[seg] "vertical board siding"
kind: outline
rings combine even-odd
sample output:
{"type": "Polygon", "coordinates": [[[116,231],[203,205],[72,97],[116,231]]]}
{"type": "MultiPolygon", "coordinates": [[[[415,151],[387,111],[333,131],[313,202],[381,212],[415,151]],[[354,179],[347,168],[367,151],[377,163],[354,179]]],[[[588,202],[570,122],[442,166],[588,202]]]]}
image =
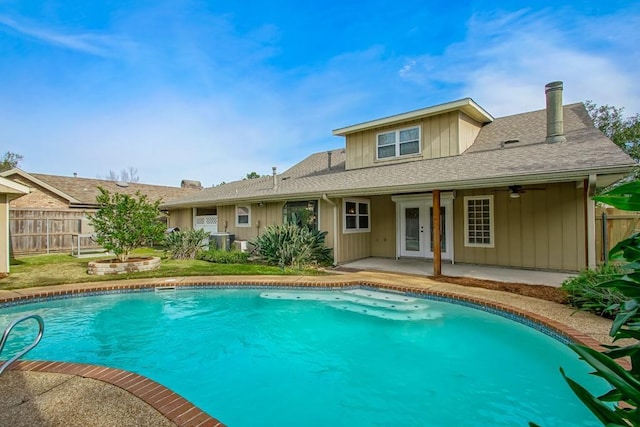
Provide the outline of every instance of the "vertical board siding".
{"type": "Polygon", "coordinates": [[[505,188],[484,189],[459,191],[454,203],[455,243],[455,259],[459,262],[544,269],[577,271],[585,267],[585,244],[583,200],[581,191],[574,182],[532,186],[518,199],[509,198],[509,191],[505,188]],[[495,248],[464,247],[464,196],[479,195],[494,195],[494,218],[495,248]]]}
{"type": "MultiPolygon", "coordinates": [[[[443,114],[439,116],[440,126],[440,135],[439,139],[440,143],[439,146],[440,146],[439,150],[440,154],[439,157],[446,157],[451,155],[451,144],[452,140],[451,136],[451,113],[447,114],[443,114]]],[[[457,146],[457,140],[456,143],[457,146]]]]}
{"type": "Polygon", "coordinates": [[[191,208],[186,208],[184,209],[178,209],[169,211],[168,226],[170,228],[178,228],[181,230],[187,230],[193,228],[193,216],[191,208]]]}
{"type": "Polygon", "coordinates": [[[371,256],[375,257],[396,258],[396,204],[391,200],[391,196],[375,196],[371,198],[371,232],[370,241],[371,247],[370,252],[371,256]]]}
{"type": "MultiPolygon", "coordinates": [[[[318,226],[320,231],[326,231],[327,233],[325,240],[325,246],[331,248],[335,248],[334,223],[334,207],[322,199],[320,199],[318,208],[319,210],[318,226]]],[[[337,205],[340,201],[336,199],[331,201],[337,205]]],[[[336,214],[338,212],[336,209],[336,214]]]]}
{"type": "Polygon", "coordinates": [[[369,257],[371,256],[371,232],[351,233],[343,233],[343,222],[344,218],[343,207],[343,199],[337,199],[338,203],[337,202],[339,217],[338,225],[340,234],[339,239],[340,248],[339,255],[339,259],[334,261],[341,263],[369,257]]]}
{"type": "Polygon", "coordinates": [[[346,136],[346,157],[345,166],[347,170],[362,168],[385,162],[400,162],[416,159],[410,157],[405,159],[400,158],[378,161],[376,160],[377,146],[377,133],[419,125],[421,129],[421,147],[423,159],[451,156],[459,154],[463,151],[460,147],[464,145],[465,149],[475,140],[481,125],[472,123],[471,119],[465,121],[464,135],[465,141],[461,142],[463,135],[460,128],[461,124],[460,113],[456,112],[449,112],[391,126],[382,126],[378,128],[354,133],[346,136]]]}
{"type": "Polygon", "coordinates": [[[441,129],[441,123],[438,116],[426,119],[425,127],[428,127],[430,130],[430,140],[431,152],[424,154],[429,158],[436,158],[441,157],[441,147],[440,140],[442,132],[441,129]]]}
{"type": "Polygon", "coordinates": [[[482,127],[482,125],[465,114],[460,112],[459,115],[458,127],[459,137],[459,146],[458,150],[456,154],[460,154],[466,151],[476,139],[482,127]]]}
{"type": "MultiPolygon", "coordinates": [[[[218,226],[218,232],[234,234],[235,240],[242,240],[251,241],[263,234],[266,228],[270,226],[283,223],[283,209],[285,202],[279,201],[277,202],[263,202],[262,206],[258,203],[239,203],[239,205],[249,205],[251,210],[250,226],[246,227],[238,227],[236,224],[236,205],[223,205],[217,206],[218,226]]],[[[319,216],[318,220],[319,230],[328,232],[326,243],[328,247],[333,247],[333,210],[332,206],[321,199],[314,199],[319,201],[318,212],[319,216]]],[[[171,225],[180,227],[182,223],[185,228],[192,228],[191,224],[192,220],[191,209],[182,209],[170,212],[171,225]],[[189,227],[186,226],[188,220],[189,227]]],[[[338,199],[335,203],[339,203],[338,199]]]]}

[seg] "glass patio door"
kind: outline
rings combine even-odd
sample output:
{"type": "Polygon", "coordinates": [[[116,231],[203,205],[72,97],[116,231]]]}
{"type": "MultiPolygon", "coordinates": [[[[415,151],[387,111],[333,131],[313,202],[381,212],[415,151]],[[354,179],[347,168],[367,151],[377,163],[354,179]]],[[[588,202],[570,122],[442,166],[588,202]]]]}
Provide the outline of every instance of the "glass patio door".
{"type": "Polygon", "coordinates": [[[426,241],[425,226],[427,225],[425,217],[426,207],[424,204],[405,204],[401,210],[401,244],[400,255],[410,257],[426,257],[426,241]]]}
{"type": "MultiPolygon", "coordinates": [[[[414,201],[401,203],[400,212],[400,237],[399,241],[400,245],[399,256],[412,257],[433,258],[433,208],[431,199],[422,201],[414,201]]],[[[441,252],[442,259],[452,259],[452,204],[448,201],[444,201],[440,208],[441,215],[440,220],[441,252]]]]}

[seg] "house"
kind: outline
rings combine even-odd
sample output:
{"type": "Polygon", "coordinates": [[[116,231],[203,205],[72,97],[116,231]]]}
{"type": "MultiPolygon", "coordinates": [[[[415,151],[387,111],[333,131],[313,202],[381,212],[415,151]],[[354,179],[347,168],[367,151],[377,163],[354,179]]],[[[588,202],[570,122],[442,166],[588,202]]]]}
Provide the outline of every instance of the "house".
{"type": "Polygon", "coordinates": [[[561,271],[576,271],[596,263],[593,195],[596,188],[610,185],[628,174],[635,163],[594,126],[583,104],[562,105],[562,82],[552,82],[545,87],[547,109],[497,118],[468,98],[336,129],[332,134],[345,138],[345,148],[313,154],[283,173],[264,178],[234,182],[207,189],[164,204],[170,215],[169,226],[182,228],[203,227],[205,223],[216,224],[209,231],[233,233],[236,240],[252,240],[269,224],[282,223],[288,213],[298,210],[307,211],[315,227],[328,232],[327,242],[338,264],[369,257],[434,259],[434,274],[439,275],[442,261],[561,271]]]}
{"type": "Polygon", "coordinates": [[[29,193],[29,188],[23,185],[4,178],[0,177],[0,278],[9,273],[10,242],[9,239],[9,205],[12,200],[25,195],[29,193]]]}
{"type": "MultiPolygon", "coordinates": [[[[76,176],[63,176],[29,173],[17,168],[0,173],[0,177],[31,189],[29,194],[10,202],[11,221],[11,242],[14,253],[19,254],[58,251],[71,251],[74,245],[78,245],[79,236],[91,234],[93,230],[88,221],[87,214],[94,212],[99,208],[95,198],[100,194],[99,187],[113,193],[135,194],[139,191],[153,201],[157,200],[170,201],[201,190],[201,185],[196,181],[183,181],[181,187],[174,187],[83,178],[76,176]]],[[[92,244],[88,239],[85,244],[92,244]]]]}

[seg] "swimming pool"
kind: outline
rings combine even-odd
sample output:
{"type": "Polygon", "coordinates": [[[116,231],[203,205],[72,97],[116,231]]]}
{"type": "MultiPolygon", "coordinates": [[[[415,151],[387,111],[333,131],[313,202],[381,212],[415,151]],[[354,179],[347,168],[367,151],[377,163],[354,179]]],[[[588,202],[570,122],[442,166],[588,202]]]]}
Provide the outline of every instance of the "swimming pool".
{"type": "MultiPolygon", "coordinates": [[[[598,394],[607,389],[563,343],[529,327],[489,313],[445,302],[412,298],[388,292],[370,299],[360,293],[375,290],[315,291],[260,289],[179,289],[174,291],[115,294],[64,299],[0,309],[0,328],[22,313],[39,313],[47,324],[44,339],[28,358],[99,364],[129,370],[149,377],[176,391],[229,426],[316,425],[368,426],[483,425],[499,426],[526,425],[530,419],[542,425],[600,425],[574,396],[557,371],[559,366],[598,394]]],[[[15,349],[28,339],[26,328],[23,337],[17,335],[8,345],[15,349]]]]}

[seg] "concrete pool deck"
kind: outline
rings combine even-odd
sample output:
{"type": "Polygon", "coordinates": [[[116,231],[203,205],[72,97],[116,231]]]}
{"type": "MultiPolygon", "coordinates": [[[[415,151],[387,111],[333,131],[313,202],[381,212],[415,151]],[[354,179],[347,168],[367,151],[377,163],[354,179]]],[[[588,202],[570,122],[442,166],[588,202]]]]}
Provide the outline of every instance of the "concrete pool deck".
{"type": "MultiPolygon", "coordinates": [[[[32,362],[20,361],[0,378],[0,425],[25,426],[224,426],[221,422],[209,416],[176,394],[156,383],[137,374],[109,368],[54,362],[32,362]]],[[[227,276],[187,277],[103,282],[21,289],[12,291],[0,290],[0,303],[56,295],[76,294],[91,291],[148,288],[167,286],[215,284],[314,286],[345,286],[362,284],[400,291],[409,291],[455,298],[486,305],[522,315],[534,321],[539,322],[579,342],[596,347],[601,343],[611,343],[608,333],[612,321],[591,314],[580,312],[563,305],[505,292],[439,282],[428,277],[379,272],[364,271],[326,276],[227,276]]]]}

